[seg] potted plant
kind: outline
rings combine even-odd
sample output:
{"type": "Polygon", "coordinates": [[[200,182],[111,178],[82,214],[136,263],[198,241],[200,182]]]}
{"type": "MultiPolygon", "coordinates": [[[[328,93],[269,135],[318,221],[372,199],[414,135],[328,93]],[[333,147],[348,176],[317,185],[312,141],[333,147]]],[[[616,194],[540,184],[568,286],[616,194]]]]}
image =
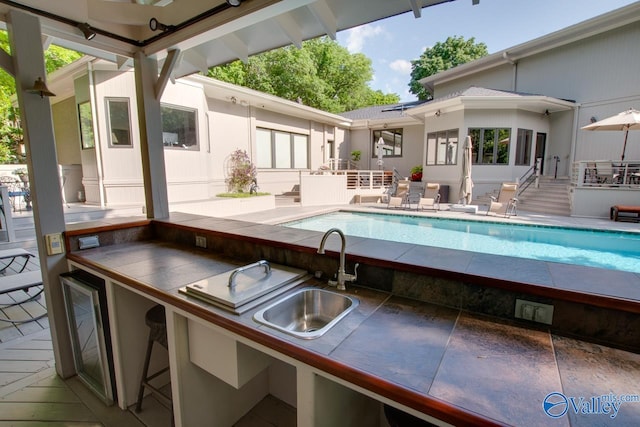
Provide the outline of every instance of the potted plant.
{"type": "Polygon", "coordinates": [[[422,180],[423,172],[423,167],[422,165],[418,165],[411,168],[411,181],[417,182],[422,180]]]}
{"type": "Polygon", "coordinates": [[[29,178],[28,177],[28,173],[26,168],[18,168],[13,171],[13,174],[17,175],[21,181],[25,184],[28,183],[29,178]]]}
{"type": "Polygon", "coordinates": [[[361,158],[361,154],[362,154],[360,150],[355,150],[351,152],[351,157],[354,162],[358,162],[361,158]]]}

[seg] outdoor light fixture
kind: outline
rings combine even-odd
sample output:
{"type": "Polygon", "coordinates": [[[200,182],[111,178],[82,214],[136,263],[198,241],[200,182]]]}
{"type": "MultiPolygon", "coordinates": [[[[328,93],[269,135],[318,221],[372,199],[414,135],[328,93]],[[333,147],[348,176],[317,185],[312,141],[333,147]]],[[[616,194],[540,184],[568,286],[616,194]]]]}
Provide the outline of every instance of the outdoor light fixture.
{"type": "Polygon", "coordinates": [[[152,31],[161,30],[159,31],[165,32],[170,30],[173,29],[173,25],[168,25],[161,23],[155,18],[151,18],[149,22],[149,26],[152,31]]]}
{"type": "Polygon", "coordinates": [[[226,2],[229,6],[236,7],[240,6],[241,2],[241,0],[226,0],[226,2]]]}
{"type": "Polygon", "coordinates": [[[33,87],[29,89],[27,89],[27,92],[32,93],[39,94],[41,98],[54,96],[56,95],[50,91],[49,90],[44,82],[41,77],[38,77],[36,81],[34,83],[33,87]]]}
{"type": "Polygon", "coordinates": [[[551,113],[550,112],[547,108],[544,113],[545,116],[550,116],[551,113]]]}
{"type": "Polygon", "coordinates": [[[438,117],[441,115],[441,111],[439,110],[438,109],[435,113],[435,116],[438,117]]]}
{"type": "Polygon", "coordinates": [[[590,119],[590,123],[594,123],[598,121],[597,117],[593,116],[590,119]]]}
{"type": "Polygon", "coordinates": [[[96,32],[92,30],[91,26],[87,23],[79,23],[78,22],[77,27],[83,34],[86,40],[91,40],[96,36],[96,32]]]}

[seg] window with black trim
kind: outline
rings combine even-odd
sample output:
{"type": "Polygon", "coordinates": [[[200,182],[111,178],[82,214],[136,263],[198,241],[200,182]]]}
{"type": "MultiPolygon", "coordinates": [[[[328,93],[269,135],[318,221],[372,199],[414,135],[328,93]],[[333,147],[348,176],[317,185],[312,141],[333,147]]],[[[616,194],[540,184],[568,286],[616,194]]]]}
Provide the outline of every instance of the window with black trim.
{"type": "Polygon", "coordinates": [[[457,164],[458,150],[459,132],[458,128],[436,132],[427,133],[427,142],[426,165],[453,165],[457,164]]]}
{"type": "Polygon", "coordinates": [[[381,137],[383,142],[382,148],[383,152],[383,157],[402,157],[403,139],[403,129],[382,129],[373,131],[372,152],[373,153],[372,158],[378,157],[378,148],[381,137]]]}
{"type": "Polygon", "coordinates": [[[305,135],[281,131],[258,128],[256,131],[256,164],[258,168],[285,169],[309,169],[309,137],[305,135]]]}
{"type": "Polygon", "coordinates": [[[165,148],[172,148],[198,151],[199,149],[197,134],[197,110],[184,107],[161,105],[162,124],[163,144],[165,148]]]}
{"type": "Polygon", "coordinates": [[[132,143],[129,108],[129,98],[107,98],[108,124],[110,130],[109,135],[109,145],[112,147],[132,147],[132,143]]]}
{"type": "Polygon", "coordinates": [[[530,165],[531,161],[531,157],[533,140],[533,130],[523,129],[518,129],[517,138],[516,154],[515,165],[530,165]]]}
{"type": "Polygon", "coordinates": [[[472,138],[473,150],[473,164],[509,164],[509,152],[511,128],[469,128],[469,134],[472,138]]]}

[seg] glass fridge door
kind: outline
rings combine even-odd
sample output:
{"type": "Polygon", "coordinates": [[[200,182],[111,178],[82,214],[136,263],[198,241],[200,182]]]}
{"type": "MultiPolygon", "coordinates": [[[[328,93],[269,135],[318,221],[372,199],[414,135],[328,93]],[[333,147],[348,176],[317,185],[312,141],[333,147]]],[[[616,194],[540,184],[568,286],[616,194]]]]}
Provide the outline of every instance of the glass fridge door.
{"type": "Polygon", "coordinates": [[[62,279],[73,350],[77,375],[107,404],[113,404],[113,393],[106,348],[98,290],[91,287],[71,277],[63,277],[62,279]]]}

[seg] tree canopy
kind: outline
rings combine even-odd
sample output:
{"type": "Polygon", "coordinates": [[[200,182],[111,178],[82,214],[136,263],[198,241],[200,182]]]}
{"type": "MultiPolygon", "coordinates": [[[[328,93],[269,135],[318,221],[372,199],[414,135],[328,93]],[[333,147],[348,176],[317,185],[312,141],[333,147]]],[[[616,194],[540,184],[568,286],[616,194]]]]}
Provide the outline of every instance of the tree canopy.
{"type": "MultiPolygon", "coordinates": [[[[11,98],[16,92],[15,79],[0,67],[0,163],[19,163],[23,161],[22,157],[19,153],[19,144],[22,140],[22,130],[17,109],[12,106],[11,98]]],[[[48,74],[78,59],[83,55],[80,53],[57,46],[51,45],[45,52],[45,66],[48,74]]],[[[0,31],[0,47],[10,54],[10,46],[7,31],[0,31]]]]}
{"type": "Polygon", "coordinates": [[[487,46],[483,43],[475,43],[475,38],[472,37],[466,41],[463,36],[453,36],[448,38],[443,42],[438,42],[432,47],[426,49],[417,60],[411,61],[412,68],[411,75],[411,79],[409,84],[410,92],[417,96],[421,100],[427,100],[432,98],[432,94],[419,83],[419,80],[437,73],[474,60],[482,57],[488,54],[487,46]]]}
{"type": "Polygon", "coordinates": [[[352,54],[345,48],[325,37],[303,42],[301,49],[291,46],[277,49],[253,56],[245,63],[238,61],[209,69],[208,76],[224,81],[257,90],[329,112],[337,113],[367,106],[396,103],[400,100],[398,94],[385,94],[381,91],[371,89],[368,85],[373,76],[371,60],[361,53],[352,54]]]}

